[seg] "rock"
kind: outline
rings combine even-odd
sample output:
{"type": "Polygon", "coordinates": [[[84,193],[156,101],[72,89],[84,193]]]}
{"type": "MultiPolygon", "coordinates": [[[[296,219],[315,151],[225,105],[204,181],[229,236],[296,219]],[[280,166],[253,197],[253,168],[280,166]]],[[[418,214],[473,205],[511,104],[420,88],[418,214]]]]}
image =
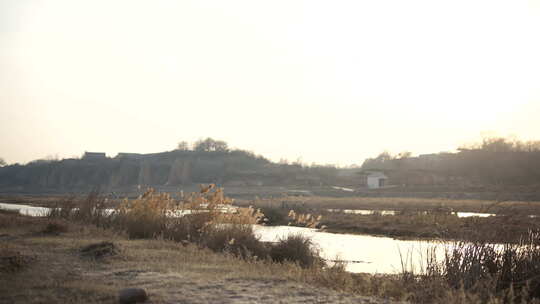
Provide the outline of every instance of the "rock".
{"type": "Polygon", "coordinates": [[[147,294],[145,290],[141,288],[126,288],[119,291],[119,296],[118,296],[120,304],[124,304],[141,303],[145,302],[148,298],[147,294]]]}

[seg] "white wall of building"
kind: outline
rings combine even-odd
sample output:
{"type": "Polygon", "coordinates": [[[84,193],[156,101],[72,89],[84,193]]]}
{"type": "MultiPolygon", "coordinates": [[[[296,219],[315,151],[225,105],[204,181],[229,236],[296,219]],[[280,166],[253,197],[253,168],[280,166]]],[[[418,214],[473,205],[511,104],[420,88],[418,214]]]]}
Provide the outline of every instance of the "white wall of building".
{"type": "Polygon", "coordinates": [[[367,176],[367,184],[368,188],[372,189],[381,187],[381,180],[383,180],[382,184],[384,185],[384,181],[385,182],[387,178],[384,174],[380,173],[374,173],[367,176]]]}

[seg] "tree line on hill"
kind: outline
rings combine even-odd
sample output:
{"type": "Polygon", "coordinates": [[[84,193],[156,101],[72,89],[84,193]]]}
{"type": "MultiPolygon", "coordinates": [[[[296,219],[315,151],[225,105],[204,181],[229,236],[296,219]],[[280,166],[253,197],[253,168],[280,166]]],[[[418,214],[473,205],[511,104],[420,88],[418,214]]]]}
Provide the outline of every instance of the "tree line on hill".
{"type": "Polygon", "coordinates": [[[409,152],[393,155],[387,152],[366,160],[360,169],[343,170],[331,165],[304,165],[299,161],[291,163],[285,161],[273,162],[250,151],[229,148],[226,142],[207,138],[194,143],[180,142],[175,150],[151,154],[119,153],[115,158],[105,157],[104,153],[90,153],[80,158],[60,159],[52,157],[33,161],[25,165],[17,164],[6,165],[0,158],[0,191],[38,191],[47,190],[70,191],[84,191],[98,186],[103,189],[114,189],[138,186],[167,186],[190,185],[204,183],[215,183],[228,186],[326,186],[341,185],[349,187],[361,186],[362,179],[359,174],[349,174],[353,171],[383,171],[390,179],[390,185],[457,185],[461,186],[494,185],[526,185],[540,186],[540,141],[525,142],[501,138],[488,138],[479,143],[459,148],[457,153],[424,154],[413,158],[409,152]],[[346,174],[340,174],[344,171],[351,171],[346,174]]]}
{"type": "Polygon", "coordinates": [[[226,142],[209,138],[192,143],[180,142],[175,150],[166,152],[149,154],[120,153],[114,158],[105,157],[105,153],[87,153],[81,158],[61,159],[44,159],[33,161],[25,165],[16,164],[0,167],[0,189],[29,190],[39,191],[43,189],[66,190],[85,190],[98,186],[103,189],[113,189],[125,187],[166,185],[171,186],[207,183],[216,183],[221,185],[242,186],[251,185],[255,186],[266,185],[318,185],[336,183],[338,169],[333,166],[307,166],[297,163],[274,163],[263,157],[248,151],[229,148],[226,142]]]}
{"type": "Polygon", "coordinates": [[[526,142],[504,138],[485,138],[481,142],[458,148],[458,152],[452,153],[425,154],[412,158],[410,153],[406,152],[394,156],[387,152],[383,152],[375,158],[366,159],[361,168],[366,171],[375,170],[386,172],[395,184],[449,184],[453,183],[475,185],[540,185],[540,141],[530,141],[526,142]]]}

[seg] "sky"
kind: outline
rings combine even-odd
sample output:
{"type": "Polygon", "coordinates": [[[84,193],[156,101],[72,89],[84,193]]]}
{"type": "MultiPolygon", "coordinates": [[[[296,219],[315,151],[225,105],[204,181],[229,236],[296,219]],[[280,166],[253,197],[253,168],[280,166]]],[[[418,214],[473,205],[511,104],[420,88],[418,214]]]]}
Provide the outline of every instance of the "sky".
{"type": "Polygon", "coordinates": [[[345,165],[357,164],[386,150],[395,153],[407,151],[417,154],[454,150],[461,145],[481,140],[486,135],[515,136],[523,140],[540,139],[540,0],[372,0],[297,1],[215,0],[154,1],[120,0],[0,0],[0,157],[9,163],[23,163],[39,158],[80,156],[86,151],[106,152],[110,157],[119,152],[151,153],[172,150],[180,140],[193,141],[208,137],[224,140],[232,147],[249,150],[275,161],[283,158],[310,163],[345,165]]]}

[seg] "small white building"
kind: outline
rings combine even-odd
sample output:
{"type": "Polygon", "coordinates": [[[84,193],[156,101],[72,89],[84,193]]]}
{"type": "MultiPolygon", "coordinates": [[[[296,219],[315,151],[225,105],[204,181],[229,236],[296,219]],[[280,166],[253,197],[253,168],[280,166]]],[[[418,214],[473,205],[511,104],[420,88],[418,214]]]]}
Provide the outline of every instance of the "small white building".
{"type": "Polygon", "coordinates": [[[388,177],[382,172],[370,172],[367,176],[367,184],[368,188],[373,189],[385,187],[388,177]]]}

